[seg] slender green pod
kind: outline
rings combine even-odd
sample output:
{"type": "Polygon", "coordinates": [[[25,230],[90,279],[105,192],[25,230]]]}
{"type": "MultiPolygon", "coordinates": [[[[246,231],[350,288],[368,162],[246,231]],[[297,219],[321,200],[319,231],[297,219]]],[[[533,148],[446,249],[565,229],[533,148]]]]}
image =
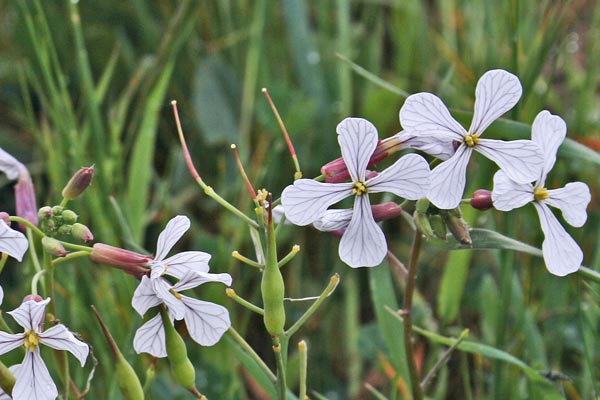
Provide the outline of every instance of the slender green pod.
{"type": "Polygon", "coordinates": [[[285,287],[282,275],[278,265],[275,233],[271,209],[269,209],[269,215],[267,227],[267,248],[266,263],[261,282],[261,289],[264,307],[264,322],[268,333],[272,336],[276,336],[282,333],[284,329],[285,321],[284,295],[285,287]]]}

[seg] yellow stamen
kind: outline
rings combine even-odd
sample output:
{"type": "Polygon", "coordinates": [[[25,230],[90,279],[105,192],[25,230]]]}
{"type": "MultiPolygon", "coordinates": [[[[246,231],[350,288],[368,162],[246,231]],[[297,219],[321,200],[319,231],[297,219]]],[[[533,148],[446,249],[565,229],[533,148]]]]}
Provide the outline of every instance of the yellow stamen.
{"type": "Polygon", "coordinates": [[[182,296],[177,292],[171,288],[170,290],[169,288],[169,291],[173,296],[179,300],[182,300],[182,296]]]}
{"type": "Polygon", "coordinates": [[[356,182],[352,190],[352,193],[359,196],[367,192],[368,191],[366,186],[361,182],[356,182]]]}
{"type": "Polygon", "coordinates": [[[534,191],[534,195],[535,201],[540,201],[549,198],[549,194],[547,189],[545,188],[536,188],[534,191]]]}
{"type": "Polygon", "coordinates": [[[469,147],[473,147],[475,145],[479,143],[479,135],[477,134],[469,134],[465,136],[464,139],[465,144],[469,147]]]}
{"type": "Polygon", "coordinates": [[[35,331],[31,330],[25,333],[24,346],[32,352],[33,352],[38,345],[39,343],[39,337],[38,335],[35,331]]]}

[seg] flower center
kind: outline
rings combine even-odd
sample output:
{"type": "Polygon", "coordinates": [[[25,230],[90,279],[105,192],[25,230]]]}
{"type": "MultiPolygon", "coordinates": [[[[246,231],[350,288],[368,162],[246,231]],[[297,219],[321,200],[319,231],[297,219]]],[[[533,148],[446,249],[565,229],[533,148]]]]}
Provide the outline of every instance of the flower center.
{"type": "Polygon", "coordinates": [[[479,143],[479,135],[477,134],[469,134],[464,137],[464,142],[468,147],[472,147],[477,144],[479,143]]]}
{"type": "Polygon", "coordinates": [[[182,296],[177,292],[171,288],[170,287],[169,291],[176,299],[181,300],[182,300],[182,296]]]}
{"type": "Polygon", "coordinates": [[[39,342],[39,337],[38,335],[35,331],[31,330],[25,333],[24,344],[25,348],[29,349],[32,353],[34,351],[36,346],[38,346],[39,342]]]}
{"type": "Polygon", "coordinates": [[[363,182],[355,182],[352,191],[352,193],[358,196],[362,195],[368,191],[367,188],[363,182]]]}
{"type": "Polygon", "coordinates": [[[536,188],[534,191],[534,195],[535,201],[540,201],[549,198],[549,194],[547,189],[545,188],[536,188]]]}

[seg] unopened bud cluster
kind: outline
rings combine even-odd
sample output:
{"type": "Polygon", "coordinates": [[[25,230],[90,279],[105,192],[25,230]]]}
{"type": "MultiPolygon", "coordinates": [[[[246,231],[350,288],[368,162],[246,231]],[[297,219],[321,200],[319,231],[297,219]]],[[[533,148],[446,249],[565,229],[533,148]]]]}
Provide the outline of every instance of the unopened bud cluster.
{"type": "Polygon", "coordinates": [[[430,204],[428,199],[424,198],[417,201],[416,205],[416,209],[414,213],[414,220],[420,232],[426,237],[436,237],[443,240],[447,239],[448,230],[456,240],[462,244],[468,245],[472,244],[468,226],[462,217],[460,208],[448,210],[441,210],[430,204]]]}
{"type": "Polygon", "coordinates": [[[39,224],[40,229],[48,236],[53,237],[57,235],[64,236],[69,236],[86,243],[92,242],[94,238],[93,235],[88,227],[82,224],[77,222],[78,216],[74,211],[65,208],[59,205],[53,207],[47,206],[40,208],[38,212],[39,224]]]}

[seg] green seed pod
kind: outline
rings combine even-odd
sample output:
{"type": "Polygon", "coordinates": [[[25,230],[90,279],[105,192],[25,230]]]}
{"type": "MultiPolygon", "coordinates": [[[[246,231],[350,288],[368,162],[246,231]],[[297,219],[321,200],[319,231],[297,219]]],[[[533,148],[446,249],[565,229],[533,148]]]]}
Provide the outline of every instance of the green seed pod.
{"type": "Polygon", "coordinates": [[[413,214],[414,221],[416,226],[420,233],[428,238],[434,236],[434,231],[433,231],[428,217],[426,213],[420,212],[419,210],[415,210],[413,214]]]}
{"type": "Polygon", "coordinates": [[[175,329],[166,312],[162,309],[161,314],[165,331],[167,353],[172,375],[175,381],[187,390],[191,391],[195,390],[195,369],[187,355],[187,350],[184,341],[175,329]]]}
{"type": "Polygon", "coordinates": [[[429,217],[429,221],[433,230],[435,236],[439,238],[439,239],[446,240],[447,228],[445,223],[441,216],[438,214],[436,214],[429,217]]]}
{"type": "Polygon", "coordinates": [[[67,209],[62,212],[62,214],[63,222],[67,224],[73,224],[77,222],[78,216],[76,213],[71,210],[67,209]]]}
{"type": "Polygon", "coordinates": [[[272,218],[269,217],[267,233],[267,255],[261,283],[261,290],[263,299],[264,313],[263,319],[267,332],[272,336],[277,336],[283,332],[285,324],[285,318],[284,297],[285,287],[282,275],[278,265],[275,236],[274,228],[272,218]]]}

